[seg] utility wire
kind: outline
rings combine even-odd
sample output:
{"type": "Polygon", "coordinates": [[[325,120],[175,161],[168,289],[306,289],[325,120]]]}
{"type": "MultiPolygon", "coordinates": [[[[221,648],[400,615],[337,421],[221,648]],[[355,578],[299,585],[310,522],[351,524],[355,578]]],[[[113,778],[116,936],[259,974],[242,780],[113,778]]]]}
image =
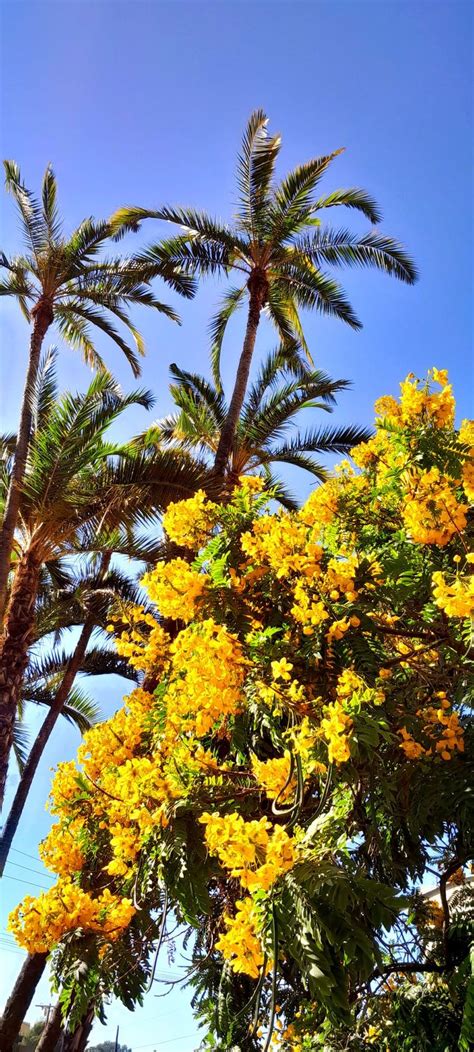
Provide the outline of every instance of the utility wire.
{"type": "Polygon", "coordinates": [[[24,864],[9,861],[5,864],[8,866],[13,866],[46,878],[47,879],[55,879],[47,873],[39,870],[33,869],[30,867],[22,865],[24,864]]]}
{"type": "Polygon", "coordinates": [[[16,876],[12,876],[8,874],[4,874],[2,879],[8,879],[27,884],[34,887],[39,888],[47,891],[51,889],[48,887],[34,883],[28,880],[16,876]]]}
{"type": "Polygon", "coordinates": [[[40,861],[39,860],[37,856],[33,856],[30,854],[22,851],[18,849],[12,847],[10,850],[16,853],[23,855],[28,858],[36,862],[40,861]]]}

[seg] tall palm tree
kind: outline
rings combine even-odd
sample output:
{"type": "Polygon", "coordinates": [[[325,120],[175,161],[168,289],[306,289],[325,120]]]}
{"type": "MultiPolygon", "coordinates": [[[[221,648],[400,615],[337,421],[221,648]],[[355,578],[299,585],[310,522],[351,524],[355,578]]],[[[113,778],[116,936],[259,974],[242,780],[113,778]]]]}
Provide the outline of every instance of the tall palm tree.
{"type": "Polygon", "coordinates": [[[31,430],[31,396],[38,370],[43,339],[54,321],[65,342],[81,351],[87,363],[96,368],[104,365],[94,343],[94,329],[105,333],[119,348],[130,364],[135,377],[140,373],[138,356],[144,354],[144,343],[129,314],[130,307],[139,304],[152,308],[178,321],[175,311],[155,298],[150,286],[151,279],[159,275],[174,289],[188,297],[194,294],[194,280],[180,267],[164,259],[143,261],[133,255],[102,258],[99,254],[111,236],[110,222],[85,219],[68,238],[64,234],[57,207],[57,184],[52,168],[48,166],[44,176],[40,201],[24,186],[19,168],[13,161],[5,161],[6,185],[14,198],[21,222],[27,253],[10,259],[1,251],[0,265],[7,274],[0,283],[0,295],[15,297],[31,328],[28,365],[23,396],[13,472],[0,535],[0,618],[5,608],[11,554],[31,430]],[[116,319],[124,331],[116,327],[116,319]]]}
{"type": "Polygon", "coordinates": [[[124,397],[109,374],[102,372],[97,375],[84,395],[65,395],[57,401],[54,396],[54,381],[41,385],[38,415],[40,422],[31,444],[22,486],[17,533],[19,549],[8,609],[0,645],[0,803],[3,795],[14,722],[21,693],[30,647],[34,638],[34,617],[42,567],[48,566],[50,574],[54,565],[81,552],[94,550],[103,556],[115,550],[116,530],[128,531],[138,524],[151,522],[169,501],[190,495],[206,481],[206,469],[195,460],[167,451],[159,451],[151,458],[134,448],[107,441],[105,436],[108,428],[128,406],[135,404],[150,406],[152,399],[147,391],[139,391],[124,397]]]}
{"type": "MultiPolygon", "coordinates": [[[[326,470],[315,453],[346,453],[361,441],[366,441],[371,433],[367,429],[353,425],[311,428],[288,435],[295,423],[295,417],[304,409],[332,412],[336,393],[351,386],[347,380],[334,381],[320,370],[309,369],[301,364],[296,357],[288,358],[285,348],[281,347],[266,357],[244,401],[225,468],[226,485],[232,489],[240,476],[262,468],[268,485],[274,489],[276,498],[286,507],[293,508],[298,505],[280,478],[272,476],[271,467],[283,463],[305,469],[320,481],[326,477],[326,470]]],[[[170,370],[174,381],[170,388],[177,410],[155,424],[142,436],[145,446],[152,449],[166,446],[194,452],[213,462],[228,413],[228,406],[223,392],[203,377],[172,365],[170,370]]]]}
{"type": "Polygon", "coordinates": [[[373,266],[411,285],[417,279],[416,267],[399,242],[373,229],[361,236],[344,229],[336,230],[322,224],[318,214],[330,208],[343,206],[360,211],[374,224],[380,221],[380,211],[373,199],[361,188],[340,189],[317,197],[316,192],[320,180],[340,151],[316,158],[296,168],[277,184],[274,179],[275,167],[281,147],[281,136],[269,136],[267,129],[268,119],[261,109],[251,115],[244,133],[237,174],[239,204],[234,225],[226,225],[205,213],[189,208],[166,207],[153,211],[137,207],[122,208],[111,218],[118,237],[127,229],[135,229],[142,219],[153,217],[180,225],[184,229],[181,234],[148,249],[139,257],[145,262],[167,258],[171,263],[192,267],[197,274],[236,275],[240,283],[228,290],[211,324],[213,362],[216,383],[221,382],[219,365],[223,338],[229,320],[238,308],[247,302],[247,324],[233,391],[215,457],[216,476],[224,473],[243,403],[261,314],[264,310],[275,326],[281,340],[306,346],[298,309],[309,308],[340,318],[356,330],[361,324],[338,283],[322,270],[324,266],[373,266]]]}

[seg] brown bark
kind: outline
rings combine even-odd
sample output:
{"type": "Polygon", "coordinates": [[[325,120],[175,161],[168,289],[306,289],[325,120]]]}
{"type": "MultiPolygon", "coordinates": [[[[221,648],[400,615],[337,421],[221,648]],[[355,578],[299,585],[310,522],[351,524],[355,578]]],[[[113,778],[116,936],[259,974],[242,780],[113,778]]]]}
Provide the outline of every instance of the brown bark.
{"type": "MultiPolygon", "coordinates": [[[[94,1006],[90,1005],[81,1021],[73,1032],[64,1034],[64,1039],[62,1052],[83,1052],[85,1050],[95,1017],[94,1006]]],[[[50,1052],[49,1047],[47,1052],[50,1052]]]]}
{"type": "Polygon", "coordinates": [[[69,660],[62,680],[55,697],[53,705],[50,707],[31,749],[0,837],[0,876],[2,876],[11,846],[14,837],[39,763],[50,736],[61,713],[86,652],[87,646],[95,626],[93,618],[88,618],[85,623],[75,649],[69,660]]]}
{"type": "Polygon", "coordinates": [[[36,1047],[36,1052],[54,1052],[58,1043],[61,1034],[62,1026],[62,1019],[61,1008],[59,1000],[50,1014],[45,1027],[42,1033],[39,1041],[36,1047]]]}
{"type": "Polygon", "coordinates": [[[28,955],[23,965],[7,1002],[0,1023],[0,1046],[1,1052],[11,1052],[15,1041],[19,1035],[21,1025],[30,1005],[38,983],[45,969],[47,957],[45,953],[28,955]]]}
{"type": "Polygon", "coordinates": [[[24,476],[31,434],[32,416],[32,395],[37,376],[43,340],[46,333],[53,320],[53,310],[50,302],[41,298],[32,312],[34,322],[30,342],[29,360],[23,396],[12,477],[7,499],[3,521],[0,533],[0,621],[4,614],[6,605],[9,573],[14,536],[18,518],[21,488],[24,476]]]}
{"type": "Polygon", "coordinates": [[[249,280],[248,285],[250,297],[247,324],[243,347],[237,370],[234,388],[228,412],[222,428],[214,463],[214,472],[217,478],[223,478],[225,473],[233,446],[236,431],[246,392],[261,311],[266,301],[268,293],[268,282],[264,272],[254,271],[249,280]]]}
{"type": "Polygon", "coordinates": [[[20,559],[15,575],[0,643],[0,808],[3,804],[3,800],[14,726],[28,655],[28,650],[34,636],[34,625],[35,603],[39,581],[40,565],[35,556],[29,551],[20,559]]]}
{"type": "MultiPolygon", "coordinates": [[[[88,644],[95,627],[95,619],[92,613],[86,619],[74,651],[67,664],[64,675],[54,700],[32,746],[0,838],[0,876],[2,876],[11,846],[39,763],[50,736],[67,700],[70,691],[85,656],[88,644]]],[[[105,552],[102,558],[98,580],[103,580],[109,568],[113,552],[105,552]]]]}

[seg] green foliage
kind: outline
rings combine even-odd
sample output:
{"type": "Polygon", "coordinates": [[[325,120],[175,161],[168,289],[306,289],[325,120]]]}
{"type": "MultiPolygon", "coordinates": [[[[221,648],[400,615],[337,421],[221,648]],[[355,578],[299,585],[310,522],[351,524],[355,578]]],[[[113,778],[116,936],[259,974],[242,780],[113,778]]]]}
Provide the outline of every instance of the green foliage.
{"type": "MultiPolygon", "coordinates": [[[[243,404],[229,461],[228,472],[231,480],[251,470],[262,468],[268,485],[284,506],[293,507],[295,502],[287,495],[281,482],[270,474],[271,465],[285,463],[303,468],[320,480],[326,477],[325,467],[314,453],[345,453],[370,437],[369,429],[353,426],[314,428],[294,433],[297,415],[306,409],[332,413],[336,394],[350,385],[344,380],[334,381],[320,370],[310,369],[299,360],[297,346],[290,352],[282,345],[264,360],[243,404]]],[[[177,411],[160,420],[141,437],[146,449],[165,447],[198,453],[212,463],[229,407],[220,388],[211,384],[203,377],[171,366],[171,372],[176,381],[170,388],[177,411]]]]}

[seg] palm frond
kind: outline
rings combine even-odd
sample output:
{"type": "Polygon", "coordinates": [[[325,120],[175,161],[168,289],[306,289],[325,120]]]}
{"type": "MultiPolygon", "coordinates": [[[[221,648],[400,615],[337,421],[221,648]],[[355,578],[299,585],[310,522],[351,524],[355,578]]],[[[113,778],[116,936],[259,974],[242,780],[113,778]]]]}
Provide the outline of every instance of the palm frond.
{"type": "Polygon", "coordinates": [[[58,395],[56,366],[57,358],[57,347],[51,346],[42,357],[33,389],[31,402],[33,431],[38,431],[47,420],[49,415],[52,410],[58,395]]]}
{"type": "Polygon", "coordinates": [[[355,329],[361,328],[361,323],[357,317],[342,288],[335,280],[322,272],[314,266],[301,255],[294,254],[293,260],[280,266],[280,280],[287,288],[288,299],[294,298],[299,305],[303,307],[316,310],[321,313],[337,317],[355,329]]]}
{"type": "Polygon", "coordinates": [[[207,241],[203,238],[193,236],[186,234],[164,240],[156,244],[150,245],[136,256],[137,261],[149,272],[157,265],[157,260],[166,260],[170,267],[183,274],[186,281],[193,294],[196,287],[194,275],[198,273],[203,275],[227,273],[229,266],[229,252],[227,247],[211,239],[207,241]]]}
{"type": "Polygon", "coordinates": [[[82,221],[80,225],[76,228],[65,245],[65,255],[69,265],[66,277],[71,280],[86,263],[94,259],[98,251],[110,235],[110,227],[108,221],[96,221],[91,217],[82,221]]]}
{"type": "MultiPolygon", "coordinates": [[[[60,713],[83,734],[103,718],[100,709],[91,697],[81,688],[76,686],[71,689],[60,713]]],[[[56,692],[60,683],[53,680],[51,684],[26,684],[22,693],[23,702],[52,708],[56,702],[56,692]]]]}
{"type": "MultiPolygon", "coordinates": [[[[202,400],[214,419],[216,426],[221,427],[224,421],[227,409],[224,397],[216,384],[216,389],[201,375],[183,370],[173,363],[170,367],[170,372],[173,378],[177,380],[179,389],[183,388],[191,392],[198,399],[202,400]]],[[[174,384],[171,392],[174,393],[174,384]]]]}
{"type": "Polygon", "coordinates": [[[417,280],[418,274],[416,266],[401,244],[393,238],[373,230],[362,236],[351,234],[347,229],[335,230],[326,228],[317,231],[311,236],[306,235],[297,240],[297,250],[317,267],[324,263],[338,266],[343,265],[372,266],[396,277],[405,283],[412,284],[417,280]]]}
{"type": "Polygon", "coordinates": [[[17,718],[14,723],[13,730],[12,748],[20,775],[22,774],[27,761],[29,749],[29,733],[21,718],[17,718]]]}
{"type": "MultiPolygon", "coordinates": [[[[73,299],[61,305],[62,315],[71,316],[75,319],[78,318],[98,328],[102,331],[120,348],[131,367],[133,375],[137,378],[140,374],[141,370],[137,356],[133,350],[126,342],[112,323],[103,312],[91,306],[87,306],[79,299],[73,299]]],[[[139,353],[143,353],[143,347],[139,353]]]]}
{"type": "Polygon", "coordinates": [[[57,199],[57,185],[54,173],[51,165],[48,165],[43,178],[42,191],[43,218],[49,241],[51,243],[60,239],[62,232],[62,226],[60,222],[56,203],[57,199]]]}
{"type": "Polygon", "coordinates": [[[239,287],[232,287],[225,293],[218,310],[211,320],[209,327],[211,339],[211,364],[212,374],[218,391],[222,392],[222,386],[220,365],[223,340],[229,320],[242,304],[247,291],[246,286],[239,287]]]}
{"type": "Polygon", "coordinates": [[[266,464],[275,463],[285,463],[306,471],[310,473],[320,481],[324,481],[327,477],[327,471],[322,464],[308,454],[303,452],[299,452],[295,449],[293,452],[289,451],[286,453],[277,454],[279,452],[271,450],[262,457],[262,463],[266,464]]]}
{"type": "Polygon", "coordinates": [[[312,205],[311,212],[315,213],[320,210],[331,207],[342,206],[360,211],[375,225],[381,221],[382,215],[379,207],[371,195],[361,188],[348,188],[346,189],[339,189],[331,193],[320,198],[312,205]]]}
{"type": "Polygon", "coordinates": [[[19,167],[13,160],[5,160],[4,162],[6,188],[13,196],[19,211],[28,245],[37,260],[45,248],[47,234],[41,208],[35,197],[26,187],[22,181],[19,167]]]}
{"type": "Polygon", "coordinates": [[[100,708],[94,701],[82,688],[75,686],[69,693],[65,704],[62,711],[62,715],[71,723],[75,725],[82,734],[98,723],[104,718],[100,708]]]}
{"type": "Polygon", "coordinates": [[[56,307],[55,320],[61,335],[69,346],[80,351],[86,364],[92,369],[100,371],[106,371],[105,363],[95,347],[90,334],[90,328],[84,320],[76,316],[72,316],[68,309],[60,304],[56,307]]]}
{"type": "Polygon", "coordinates": [[[280,243],[298,231],[301,225],[307,221],[313,207],[312,200],[313,193],[322,176],[327,170],[335,157],[342,153],[343,149],[338,149],[330,154],[315,158],[297,167],[286,176],[276,189],[272,203],[269,210],[271,238],[273,242],[280,243]]]}
{"type": "Polygon", "coordinates": [[[282,445],[271,450],[272,460],[286,459],[287,454],[306,452],[318,452],[344,454],[348,453],[350,449],[359,444],[368,441],[372,435],[371,430],[357,425],[341,425],[322,428],[313,428],[300,433],[288,442],[283,443],[282,445]]]}
{"type": "Polygon", "coordinates": [[[263,469],[265,480],[266,489],[271,490],[274,497],[286,510],[294,511],[298,510],[299,503],[283,481],[273,475],[268,464],[264,464],[263,469]]]}
{"type": "Polygon", "coordinates": [[[242,227],[252,239],[257,241],[265,233],[265,214],[267,209],[276,160],[281,147],[281,135],[270,137],[267,130],[268,120],[263,110],[255,110],[250,117],[243,135],[241,151],[239,156],[237,177],[239,192],[239,220],[242,227]]]}
{"type": "Polygon", "coordinates": [[[248,246],[245,240],[240,238],[229,226],[201,211],[191,208],[176,208],[165,206],[159,210],[158,217],[163,220],[181,226],[185,235],[197,248],[195,263],[199,265],[198,255],[200,247],[203,242],[209,245],[213,244],[225,251],[228,262],[240,252],[245,260],[248,252],[248,246]]]}

